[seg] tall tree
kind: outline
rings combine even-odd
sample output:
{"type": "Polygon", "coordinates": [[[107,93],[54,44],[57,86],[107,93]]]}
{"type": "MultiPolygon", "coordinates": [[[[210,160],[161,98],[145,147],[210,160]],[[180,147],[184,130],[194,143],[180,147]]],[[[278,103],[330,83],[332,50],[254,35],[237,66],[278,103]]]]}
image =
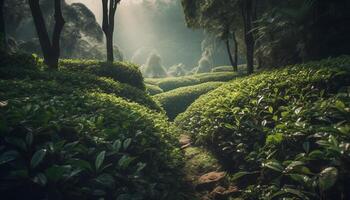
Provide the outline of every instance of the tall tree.
{"type": "Polygon", "coordinates": [[[240,14],[234,10],[238,4],[231,0],[228,2],[219,0],[209,1],[211,2],[200,0],[182,0],[182,3],[186,17],[187,26],[194,28],[203,28],[208,32],[214,35],[225,43],[230,62],[233,67],[233,71],[237,71],[238,49],[238,45],[235,31],[236,32],[239,28],[239,22],[240,14]],[[234,47],[234,56],[232,56],[231,46],[230,41],[233,41],[234,47]]]}
{"type": "Polygon", "coordinates": [[[0,49],[6,49],[6,32],[5,28],[4,11],[4,4],[5,0],[0,0],[0,49]]]}
{"type": "Polygon", "coordinates": [[[254,72],[254,44],[255,42],[253,32],[253,26],[254,6],[254,1],[252,0],[241,0],[240,5],[244,27],[244,36],[246,47],[247,70],[247,73],[250,74],[254,72]]]}
{"type": "Polygon", "coordinates": [[[41,47],[43,53],[44,61],[51,69],[58,69],[58,62],[60,55],[60,38],[65,22],[62,13],[61,0],[54,0],[54,14],[55,24],[52,37],[52,42],[50,39],[46,26],[42,11],[40,7],[39,0],[29,0],[29,4],[38,36],[41,47]]]}
{"type": "Polygon", "coordinates": [[[105,32],[106,40],[107,58],[107,62],[111,62],[111,64],[114,60],[114,55],[113,51],[114,47],[113,42],[113,36],[115,25],[115,16],[118,4],[119,4],[121,0],[102,0],[103,14],[103,18],[102,27],[104,34],[105,32]]]}

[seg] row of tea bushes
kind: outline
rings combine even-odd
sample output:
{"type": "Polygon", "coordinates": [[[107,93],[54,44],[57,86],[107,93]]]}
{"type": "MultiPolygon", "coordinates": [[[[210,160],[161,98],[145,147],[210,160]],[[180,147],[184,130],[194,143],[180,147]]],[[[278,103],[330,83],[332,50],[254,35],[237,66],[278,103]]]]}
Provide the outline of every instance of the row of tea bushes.
{"type": "Polygon", "coordinates": [[[138,65],[126,62],[121,62],[107,63],[96,60],[90,60],[68,59],[62,59],[59,63],[59,67],[61,71],[68,71],[80,73],[82,72],[91,74],[102,77],[107,77],[119,82],[131,85],[142,90],[146,89],[145,88],[142,75],[138,65]]]}
{"type": "Polygon", "coordinates": [[[0,190],[2,199],[104,199],[108,200],[137,199],[184,199],[181,169],[183,165],[182,154],[179,148],[176,129],[168,123],[167,118],[160,109],[145,92],[126,84],[122,84],[111,79],[99,77],[78,72],[56,72],[37,69],[30,70],[25,67],[20,68],[0,67],[1,72],[0,87],[0,190]]]}
{"type": "Polygon", "coordinates": [[[219,72],[215,73],[205,73],[197,74],[189,76],[176,77],[160,78],[151,78],[145,79],[146,84],[156,85],[160,87],[164,92],[172,90],[177,88],[196,85],[199,84],[209,82],[226,82],[238,77],[238,74],[233,72],[219,72]]]}
{"type": "Polygon", "coordinates": [[[350,184],[350,127],[350,56],[345,56],[336,58],[287,67],[276,70],[264,72],[245,78],[238,79],[224,85],[200,98],[188,108],[186,112],[178,116],[175,122],[190,134],[197,143],[205,146],[216,154],[225,165],[228,171],[233,173],[232,180],[241,190],[240,197],[244,199],[336,199],[350,199],[350,194],[347,188],[350,184]]]}
{"type": "Polygon", "coordinates": [[[225,83],[223,82],[209,82],[197,85],[178,88],[167,92],[155,95],[153,98],[159,102],[161,107],[165,110],[168,117],[172,120],[179,114],[185,111],[187,108],[189,106],[197,99],[202,95],[208,93],[208,92],[217,88],[223,84],[225,83]]]}

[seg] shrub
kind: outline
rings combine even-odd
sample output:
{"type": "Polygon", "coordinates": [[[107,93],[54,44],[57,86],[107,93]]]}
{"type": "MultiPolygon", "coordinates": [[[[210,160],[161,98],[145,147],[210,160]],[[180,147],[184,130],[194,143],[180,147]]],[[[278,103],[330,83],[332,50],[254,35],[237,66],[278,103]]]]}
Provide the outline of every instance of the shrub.
{"type": "Polygon", "coordinates": [[[222,72],[218,73],[207,73],[197,74],[189,76],[177,77],[172,77],[160,79],[146,79],[146,82],[156,84],[165,91],[167,91],[182,87],[190,86],[195,85],[202,83],[209,82],[221,81],[222,82],[231,80],[237,77],[238,75],[237,73],[229,72],[222,72]]]}
{"type": "Polygon", "coordinates": [[[26,80],[9,81],[1,80],[1,86],[6,92],[6,88],[17,88],[17,90],[9,90],[6,94],[2,94],[10,97],[9,94],[24,96],[28,90],[47,93],[50,95],[57,95],[66,93],[70,93],[75,90],[81,90],[94,92],[95,91],[99,91],[121,97],[127,100],[136,102],[149,108],[154,110],[161,111],[161,108],[143,91],[129,85],[120,83],[108,78],[98,77],[94,75],[70,72],[60,72],[36,70],[37,71],[23,69],[5,68],[0,68],[0,79],[24,79],[26,80]],[[36,85],[39,87],[32,87],[32,85],[36,85]],[[23,92],[19,92],[20,89],[23,92]]]}
{"type": "Polygon", "coordinates": [[[142,75],[140,71],[138,66],[134,64],[125,62],[114,62],[113,64],[101,62],[96,60],[79,60],[65,59],[60,61],[60,70],[63,71],[81,72],[88,73],[103,77],[108,77],[113,79],[118,82],[125,83],[140,89],[144,90],[145,88],[142,75]]]}
{"type": "Polygon", "coordinates": [[[223,82],[209,82],[205,83],[192,86],[183,87],[176,89],[163,93],[155,95],[154,97],[161,105],[165,110],[167,114],[170,119],[174,119],[178,114],[184,112],[189,105],[202,95],[205,94],[210,91],[215,89],[223,84],[223,82]]]}
{"type": "Polygon", "coordinates": [[[197,77],[201,83],[216,81],[220,81],[225,82],[229,81],[239,76],[236,72],[219,72],[215,73],[204,73],[195,75],[196,79],[197,77]]]}
{"type": "MultiPolygon", "coordinates": [[[[213,67],[212,72],[231,72],[233,71],[233,67],[231,66],[219,66],[214,68],[213,67]]],[[[238,70],[238,71],[242,71],[242,72],[246,71],[246,64],[242,64],[237,66],[238,70]]]]}
{"type": "Polygon", "coordinates": [[[160,87],[156,86],[158,85],[146,84],[146,90],[150,95],[154,95],[158,94],[163,93],[163,91],[160,87]]]}
{"type": "MultiPolygon", "coordinates": [[[[110,79],[65,72],[54,72],[36,71],[31,73],[27,71],[19,73],[25,75],[9,79],[0,81],[0,174],[1,184],[0,191],[3,199],[108,199],[180,199],[183,194],[180,190],[183,184],[181,180],[182,174],[178,171],[183,165],[175,128],[168,123],[163,113],[152,110],[133,102],[127,101],[119,96],[114,90],[124,90],[122,85],[110,79]]],[[[131,87],[124,89],[131,93],[131,87]]],[[[145,93],[139,92],[139,99],[145,93]]]]}
{"type": "Polygon", "coordinates": [[[200,83],[199,79],[196,78],[191,76],[186,76],[182,77],[173,77],[165,78],[160,80],[157,85],[164,91],[167,91],[182,87],[188,86],[195,85],[200,83]]]}
{"type": "Polygon", "coordinates": [[[349,112],[350,101],[348,88],[350,84],[350,57],[340,57],[301,65],[291,66],[282,69],[260,73],[249,77],[235,80],[203,96],[190,106],[187,111],[176,118],[175,122],[191,134],[193,138],[197,143],[205,145],[215,153],[231,172],[235,172],[231,180],[242,189],[241,199],[270,199],[279,198],[314,199],[340,199],[349,198],[349,193],[344,189],[349,183],[349,169],[345,166],[349,164],[350,157],[349,112]]]}
{"type": "Polygon", "coordinates": [[[219,67],[214,67],[212,70],[212,72],[226,72],[233,71],[233,67],[231,66],[217,66],[219,67]]]}
{"type": "Polygon", "coordinates": [[[40,62],[36,55],[22,54],[9,54],[6,52],[2,52],[0,49],[0,68],[4,67],[19,68],[36,69],[40,62]]]}

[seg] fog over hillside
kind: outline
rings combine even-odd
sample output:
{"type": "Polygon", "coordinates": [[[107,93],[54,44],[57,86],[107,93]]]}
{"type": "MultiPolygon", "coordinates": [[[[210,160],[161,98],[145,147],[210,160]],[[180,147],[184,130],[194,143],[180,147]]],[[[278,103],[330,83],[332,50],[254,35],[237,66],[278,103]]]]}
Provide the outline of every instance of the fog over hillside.
{"type": "MultiPolygon", "coordinates": [[[[183,63],[190,67],[196,66],[202,55],[202,48],[201,43],[205,37],[202,31],[192,30],[186,27],[180,1],[176,0],[122,0],[118,8],[116,19],[115,43],[123,51],[125,59],[135,62],[139,64],[144,64],[150,54],[155,53],[160,55],[164,66],[168,67],[179,63],[183,63]]],[[[101,1],[91,0],[67,0],[68,3],[74,3],[78,2],[83,3],[94,12],[99,23],[102,22],[101,12],[102,10],[101,1]]],[[[219,55],[214,59],[215,65],[228,64],[226,53],[223,49],[219,50],[219,55]]]]}

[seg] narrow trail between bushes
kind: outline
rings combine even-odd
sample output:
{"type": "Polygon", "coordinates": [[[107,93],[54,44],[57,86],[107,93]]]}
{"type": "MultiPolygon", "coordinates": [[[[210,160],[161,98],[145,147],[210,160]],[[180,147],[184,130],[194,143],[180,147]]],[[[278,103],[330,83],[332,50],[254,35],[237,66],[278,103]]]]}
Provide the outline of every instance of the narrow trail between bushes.
{"type": "Polygon", "coordinates": [[[185,180],[192,186],[192,190],[196,200],[224,200],[228,199],[233,195],[238,192],[237,187],[229,184],[226,174],[222,169],[219,163],[210,152],[200,147],[193,146],[191,139],[188,135],[182,134],[179,139],[181,145],[181,149],[184,151],[186,164],[184,170],[186,174],[185,180]]]}

